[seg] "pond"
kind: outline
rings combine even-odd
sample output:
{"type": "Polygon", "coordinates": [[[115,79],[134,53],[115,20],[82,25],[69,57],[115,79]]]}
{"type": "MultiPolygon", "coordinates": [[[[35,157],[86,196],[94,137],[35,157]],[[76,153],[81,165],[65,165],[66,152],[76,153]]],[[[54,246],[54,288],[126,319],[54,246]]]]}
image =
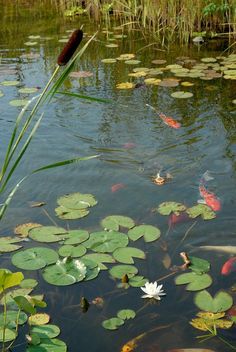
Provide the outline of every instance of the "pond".
{"type": "MultiPolygon", "coordinates": [[[[142,238],[130,243],[131,247],[139,248],[146,259],[135,259],[135,265],[142,276],[151,282],[159,279],[166,294],[160,301],[141,299],[143,293],[139,287],[129,287],[103,269],[94,280],[81,282],[68,286],[54,286],[43,280],[41,271],[23,270],[25,278],[36,278],[40,283],[35,293],[44,293],[48,306],[46,310],[50,315],[52,322],[61,327],[60,339],[66,342],[69,351],[125,351],[122,347],[129,341],[145,333],[130,350],[163,352],[179,348],[210,348],[216,351],[232,351],[231,347],[216,338],[199,343],[197,338],[202,332],[189,324],[199,310],[193,303],[195,292],[187,291],[184,285],[176,286],[175,277],[183,272],[174,273],[173,268],[184,264],[179,252],[184,252],[209,261],[211,265],[210,276],[214,282],[208,290],[213,295],[222,289],[231,294],[235,301],[235,271],[226,275],[221,274],[222,265],[235,253],[235,248],[228,252],[218,246],[236,246],[235,231],[236,226],[235,209],[236,182],[235,135],[236,130],[235,79],[227,79],[223,66],[236,65],[236,59],[226,51],[227,43],[214,41],[207,42],[200,46],[192,44],[182,48],[177,45],[162,46],[139,30],[129,31],[113,28],[108,31],[82,18],[67,21],[56,15],[47,18],[14,16],[5,9],[5,21],[0,29],[0,84],[1,148],[0,157],[2,162],[16,118],[21,108],[11,104],[13,100],[30,99],[33,95],[19,90],[26,87],[35,88],[39,94],[54,70],[58,55],[73,30],[83,25],[84,42],[98,30],[96,38],[89,46],[74,71],[80,71],[81,78],[70,76],[65,82],[63,90],[97,98],[108,99],[109,103],[101,103],[59,94],[45,107],[42,122],[29,148],[4,195],[23,177],[33,170],[48,164],[81,156],[99,155],[93,159],[42,172],[31,176],[21,186],[15,195],[1,223],[1,236],[12,236],[17,225],[27,223],[37,223],[47,226],[57,225],[68,230],[82,229],[92,233],[102,230],[101,220],[111,215],[120,215],[132,218],[136,225],[152,225],[160,230],[161,236],[150,242],[142,238]],[[181,220],[161,214],[157,209],[162,202],[178,202],[188,208],[198,204],[199,199],[207,199],[203,192],[199,195],[199,186],[205,187],[205,192],[213,191],[215,201],[220,203],[212,219],[204,221],[200,215],[194,219],[184,216],[181,220]],[[57,198],[76,192],[93,195],[98,203],[89,210],[88,216],[75,220],[63,220],[56,217],[57,198]],[[105,329],[101,324],[106,320],[116,316],[121,309],[133,309],[136,313],[136,318],[125,321],[124,325],[113,331],[105,329]],[[83,296],[90,302],[101,297],[102,304],[91,304],[86,314],[81,311],[80,302],[83,296]],[[117,58],[124,54],[135,55],[108,64],[102,59],[117,58]],[[132,89],[119,89],[119,83],[133,83],[132,89]],[[158,185],[154,181],[158,175],[164,178],[164,184],[158,185]],[[187,92],[186,99],[172,94],[179,91],[187,92]],[[45,202],[43,207],[32,207],[33,202],[45,202]],[[18,81],[9,86],[5,81],[18,81]],[[154,82],[147,78],[160,79],[154,82]]],[[[19,270],[11,262],[11,254],[1,254],[1,267],[15,271],[19,270]]],[[[56,243],[40,243],[31,239],[23,244],[24,248],[43,246],[54,249],[60,246],[56,243]]],[[[235,345],[235,330],[221,333],[229,342],[235,345]]],[[[25,351],[23,336],[13,351],[25,351]]],[[[116,264],[106,264],[109,269],[116,264]]],[[[126,234],[127,228],[122,228],[126,234]]]]}

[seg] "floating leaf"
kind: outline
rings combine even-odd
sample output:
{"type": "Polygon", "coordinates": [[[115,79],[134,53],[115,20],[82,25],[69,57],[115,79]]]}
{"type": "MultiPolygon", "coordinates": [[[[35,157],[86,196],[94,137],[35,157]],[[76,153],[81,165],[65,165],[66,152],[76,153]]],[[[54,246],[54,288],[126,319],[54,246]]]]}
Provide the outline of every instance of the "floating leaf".
{"type": "Polygon", "coordinates": [[[89,238],[89,234],[88,231],[84,230],[72,230],[68,231],[66,240],[64,242],[65,245],[72,245],[81,243],[85,241],[89,238]]]}
{"type": "Polygon", "coordinates": [[[69,75],[70,77],[75,78],[86,78],[91,77],[93,76],[93,72],[89,71],[74,71],[76,72],[71,72],[69,75]]]}
{"type": "Polygon", "coordinates": [[[83,194],[78,192],[63,196],[59,198],[58,198],[57,202],[59,205],[64,207],[67,208],[75,210],[84,209],[90,207],[91,207],[97,204],[97,201],[92,194],[83,194]]]}
{"type": "Polygon", "coordinates": [[[57,337],[60,333],[60,330],[58,326],[50,324],[46,324],[48,325],[34,326],[31,329],[31,334],[35,333],[36,334],[38,335],[40,339],[51,338],[49,339],[57,337]]]}
{"type": "Polygon", "coordinates": [[[62,341],[56,338],[52,339],[43,339],[40,344],[40,345],[33,346],[35,345],[31,345],[27,347],[26,352],[65,352],[67,351],[67,347],[65,343],[62,341]]]}
{"type": "Polygon", "coordinates": [[[125,64],[132,65],[137,65],[142,61],[138,60],[129,60],[131,59],[124,61],[125,64]]]}
{"type": "Polygon", "coordinates": [[[25,88],[20,88],[18,91],[19,93],[30,94],[36,93],[38,90],[38,88],[31,87],[33,88],[27,87],[23,87],[25,88]]]}
{"type": "Polygon", "coordinates": [[[28,318],[26,314],[24,312],[20,312],[18,317],[18,311],[11,310],[7,310],[6,315],[5,317],[4,314],[5,313],[0,313],[0,327],[1,329],[4,325],[8,327],[9,328],[14,329],[16,326],[18,322],[19,325],[23,325],[26,322],[28,318]]]}
{"type": "Polygon", "coordinates": [[[3,340],[3,338],[4,336],[4,340],[6,342],[10,341],[15,340],[15,339],[17,336],[17,334],[15,330],[12,330],[8,328],[3,329],[5,328],[0,327],[0,342],[2,342],[3,340]]]}
{"type": "Polygon", "coordinates": [[[210,263],[206,260],[197,257],[191,256],[189,256],[190,264],[188,267],[188,268],[197,273],[200,274],[208,272],[210,269],[210,263]]]}
{"type": "Polygon", "coordinates": [[[23,288],[33,288],[37,286],[38,285],[38,281],[34,279],[25,279],[20,283],[20,287],[23,288]]]}
{"type": "Polygon", "coordinates": [[[215,313],[222,312],[226,311],[231,308],[233,304],[233,300],[232,298],[227,292],[223,291],[218,291],[218,293],[213,298],[208,291],[204,290],[204,291],[199,292],[195,295],[194,302],[201,310],[215,313]]]}
{"type": "Polygon", "coordinates": [[[40,247],[36,247],[34,248],[30,248],[23,251],[17,253],[13,255],[11,259],[13,264],[14,265],[19,268],[25,270],[37,270],[46,266],[47,265],[54,263],[58,260],[58,254],[54,250],[47,248],[40,247]]]}
{"type": "Polygon", "coordinates": [[[23,273],[19,272],[12,273],[9,271],[4,269],[0,269],[0,293],[1,293],[5,290],[12,287],[17,286],[21,283],[24,278],[24,277],[23,273]]]}
{"type": "MultiPolygon", "coordinates": [[[[10,305],[11,304],[15,304],[14,298],[18,296],[22,296],[29,295],[32,291],[34,289],[30,288],[26,289],[27,288],[18,288],[20,289],[15,289],[8,292],[7,293],[5,297],[6,297],[6,303],[10,305]]],[[[5,304],[4,303],[4,297],[3,297],[0,302],[1,305],[5,304]]]]}
{"type": "Polygon", "coordinates": [[[108,231],[103,231],[99,232],[95,232],[90,234],[90,238],[87,241],[83,242],[83,245],[88,248],[95,252],[101,252],[103,253],[108,252],[112,252],[116,249],[118,248],[127,246],[129,241],[127,236],[126,234],[114,231],[106,232],[108,231]]]}
{"type": "Polygon", "coordinates": [[[129,282],[128,282],[130,286],[135,287],[140,287],[145,285],[145,284],[148,280],[142,276],[141,276],[135,275],[137,276],[134,276],[130,278],[129,277],[129,282]]]}
{"type": "Polygon", "coordinates": [[[88,215],[89,214],[89,210],[85,209],[78,209],[72,210],[74,209],[67,208],[63,206],[60,206],[55,209],[55,211],[57,216],[62,219],[67,220],[72,220],[82,218],[88,215]]]}
{"type": "Polygon", "coordinates": [[[193,95],[193,93],[184,91],[177,91],[173,93],[170,95],[174,98],[182,99],[191,98],[193,95]]]}
{"type": "Polygon", "coordinates": [[[65,245],[61,247],[60,247],[58,252],[60,256],[66,257],[70,257],[74,258],[83,256],[86,252],[87,251],[85,247],[82,245],[75,246],[69,245],[65,245]]]}
{"type": "Polygon", "coordinates": [[[116,63],[117,60],[113,58],[105,58],[107,59],[102,59],[101,62],[104,63],[108,64],[115,63],[116,63]]]}
{"type": "Polygon", "coordinates": [[[180,275],[176,277],[175,281],[176,285],[188,284],[186,288],[187,291],[195,291],[202,290],[208,287],[212,284],[212,280],[210,276],[207,274],[205,274],[199,275],[193,272],[189,273],[185,273],[180,275]]]}
{"type": "Polygon", "coordinates": [[[27,313],[34,314],[36,313],[36,309],[31,301],[30,297],[28,296],[17,296],[13,297],[14,302],[16,303],[19,308],[27,313]]]}
{"type": "Polygon", "coordinates": [[[123,82],[125,83],[120,83],[116,85],[116,88],[119,89],[131,89],[135,87],[135,84],[130,82],[123,82]]]}
{"type": "Polygon", "coordinates": [[[128,231],[128,235],[131,240],[134,241],[138,240],[139,238],[144,237],[144,241],[147,242],[151,242],[156,240],[159,239],[161,233],[159,229],[158,228],[151,225],[138,225],[140,226],[135,226],[135,227],[128,231]]]}
{"type": "Polygon", "coordinates": [[[129,265],[117,265],[113,267],[109,270],[110,275],[114,277],[114,278],[121,279],[125,276],[123,275],[127,275],[129,278],[137,274],[138,270],[135,266],[129,265]]]}
{"type": "Polygon", "coordinates": [[[118,46],[118,44],[112,43],[110,44],[106,44],[105,46],[109,48],[117,48],[118,46]]]}
{"type": "Polygon", "coordinates": [[[20,84],[20,82],[15,80],[9,81],[5,80],[5,81],[0,82],[1,85],[6,86],[15,86],[20,84]]]}
{"type": "Polygon", "coordinates": [[[17,107],[21,107],[26,105],[27,103],[28,105],[29,100],[25,99],[15,99],[17,100],[12,100],[8,103],[11,105],[17,107]]]}
{"type": "Polygon", "coordinates": [[[18,250],[19,249],[23,247],[19,245],[16,245],[9,243],[0,242],[0,253],[4,253],[11,252],[18,250]]]}
{"type": "Polygon", "coordinates": [[[102,322],[102,325],[105,329],[110,330],[114,330],[118,329],[118,327],[124,324],[124,320],[117,317],[113,317],[115,318],[111,318],[102,322]]]}
{"type": "Polygon", "coordinates": [[[141,259],[145,259],[145,253],[141,250],[137,248],[130,247],[126,247],[124,248],[120,248],[116,249],[113,253],[113,257],[118,261],[122,263],[129,264],[133,264],[134,262],[133,257],[141,259]]]}
{"type": "Polygon", "coordinates": [[[36,227],[32,228],[29,232],[29,237],[34,240],[40,242],[47,242],[45,243],[56,242],[60,241],[65,238],[66,238],[67,232],[64,228],[59,227],[55,226],[39,226],[41,227],[36,227]]]}
{"type": "Polygon", "coordinates": [[[101,253],[92,253],[90,254],[84,255],[82,259],[88,259],[93,261],[97,263],[98,267],[102,270],[106,270],[108,268],[102,263],[114,263],[115,261],[113,257],[109,254],[101,253]]]}
{"type": "Polygon", "coordinates": [[[163,59],[155,59],[157,60],[152,60],[152,63],[155,64],[159,65],[160,64],[165,64],[167,61],[163,59]]]}
{"type": "Polygon", "coordinates": [[[146,85],[158,85],[161,81],[161,79],[151,78],[146,78],[144,81],[146,85]]]}
{"type": "Polygon", "coordinates": [[[119,311],[118,312],[117,314],[118,318],[119,318],[123,320],[126,320],[135,318],[136,314],[134,310],[128,309],[123,309],[119,311]]]}
{"type": "Polygon", "coordinates": [[[162,80],[158,85],[164,87],[175,87],[179,85],[179,80],[171,78],[166,78],[162,80]]]}
{"type": "Polygon", "coordinates": [[[87,269],[86,268],[86,267],[81,261],[77,259],[73,259],[65,258],[65,259],[61,261],[57,261],[57,263],[53,265],[51,265],[45,268],[43,272],[43,278],[49,283],[54,285],[63,286],[70,285],[83,280],[85,278],[87,269]]]}
{"type": "Polygon", "coordinates": [[[200,216],[205,220],[210,220],[216,217],[216,215],[215,213],[211,208],[204,204],[199,204],[197,205],[187,209],[186,211],[188,214],[190,218],[195,218],[199,216],[200,216]]]}
{"type": "Polygon", "coordinates": [[[124,53],[126,54],[121,54],[117,59],[121,61],[124,61],[132,59],[136,56],[135,55],[131,53],[126,53],[128,54],[124,53]]]}
{"type": "Polygon", "coordinates": [[[148,74],[147,73],[146,71],[136,71],[138,72],[133,72],[128,74],[129,77],[144,77],[148,74]]]}
{"type": "Polygon", "coordinates": [[[24,43],[24,45],[29,46],[34,46],[38,44],[38,42],[34,41],[35,42],[31,41],[28,41],[24,43]]]}
{"type": "Polygon", "coordinates": [[[28,320],[28,321],[30,325],[44,325],[48,323],[50,319],[50,316],[48,314],[44,313],[36,313],[38,314],[31,315],[28,320]]]}
{"type": "Polygon", "coordinates": [[[35,223],[27,223],[19,225],[16,228],[15,226],[14,233],[21,237],[26,238],[24,237],[28,237],[29,233],[30,230],[36,227],[42,226],[41,224],[35,223]]]}
{"type": "Polygon", "coordinates": [[[122,227],[130,229],[135,226],[135,224],[133,220],[129,217],[116,215],[111,215],[113,216],[108,216],[102,220],[101,224],[104,229],[118,231],[120,227],[122,227]]]}
{"type": "Polygon", "coordinates": [[[173,202],[162,202],[157,209],[158,212],[163,215],[171,215],[169,214],[173,213],[177,215],[182,211],[185,211],[186,207],[186,206],[181,203],[173,202]]]}
{"type": "Polygon", "coordinates": [[[208,58],[202,58],[201,61],[205,63],[213,63],[217,61],[216,58],[210,57],[206,57],[208,58]]]}
{"type": "Polygon", "coordinates": [[[194,85],[194,83],[186,81],[182,82],[181,81],[181,85],[186,87],[190,87],[194,85]]]}

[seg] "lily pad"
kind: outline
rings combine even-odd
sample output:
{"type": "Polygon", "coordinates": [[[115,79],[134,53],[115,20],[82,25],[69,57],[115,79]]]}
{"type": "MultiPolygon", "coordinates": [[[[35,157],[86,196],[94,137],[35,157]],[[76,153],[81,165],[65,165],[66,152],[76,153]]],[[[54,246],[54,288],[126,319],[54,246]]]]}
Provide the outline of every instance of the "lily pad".
{"type": "Polygon", "coordinates": [[[30,94],[36,93],[38,90],[38,88],[31,87],[33,88],[27,87],[23,87],[25,88],[20,88],[18,91],[19,93],[30,94]]]}
{"type": "Polygon", "coordinates": [[[47,266],[43,272],[43,277],[48,283],[59,286],[63,286],[70,285],[83,280],[85,278],[87,270],[85,265],[79,260],[77,259],[73,259],[65,258],[65,259],[61,261],[57,261],[57,263],[53,265],[47,266]]]}
{"type": "Polygon", "coordinates": [[[27,315],[23,312],[20,312],[19,317],[18,316],[18,311],[14,310],[7,310],[6,318],[5,316],[4,318],[4,313],[0,313],[0,328],[2,328],[5,322],[5,326],[6,326],[11,329],[13,329],[16,327],[16,323],[20,324],[18,325],[23,325],[27,320],[28,319],[27,315]]]}
{"type": "Polygon", "coordinates": [[[134,276],[130,278],[129,277],[129,282],[128,282],[130,286],[135,287],[140,287],[145,285],[145,284],[148,280],[142,276],[136,275],[134,276]]]}
{"type": "Polygon", "coordinates": [[[135,227],[128,231],[128,235],[131,240],[134,241],[138,240],[139,238],[143,237],[145,242],[151,242],[156,240],[159,239],[159,238],[161,234],[160,230],[158,228],[151,225],[138,225],[140,226],[135,226],[135,227]]]}
{"type": "Polygon", "coordinates": [[[130,278],[138,273],[138,269],[134,266],[130,265],[117,265],[113,267],[109,270],[110,275],[115,278],[120,279],[121,279],[126,275],[130,278]]]}
{"type": "Polygon", "coordinates": [[[233,300],[231,296],[226,292],[222,290],[223,291],[218,291],[214,298],[211,295],[208,291],[204,290],[195,295],[194,302],[198,308],[199,308],[204,311],[215,313],[222,312],[224,312],[231,308],[233,304],[233,300]]]}
{"type": "Polygon", "coordinates": [[[186,212],[189,216],[191,218],[195,218],[199,216],[200,216],[205,220],[210,220],[216,217],[216,215],[215,213],[211,208],[204,204],[199,204],[197,205],[187,209],[186,212]]]}
{"type": "Polygon", "coordinates": [[[26,352],[65,352],[67,351],[67,347],[65,343],[62,341],[56,338],[52,339],[43,339],[40,344],[41,345],[31,345],[27,347],[26,352]]]}
{"type": "Polygon", "coordinates": [[[88,248],[95,252],[99,252],[103,253],[108,252],[112,252],[116,249],[121,247],[125,247],[128,245],[129,239],[128,241],[128,237],[126,234],[114,231],[106,232],[108,231],[103,231],[99,232],[95,232],[90,234],[90,238],[87,241],[83,242],[83,245],[88,248]]]}
{"type": "Polygon", "coordinates": [[[115,330],[119,328],[119,326],[120,326],[124,324],[124,320],[117,317],[113,317],[115,318],[111,318],[107,320],[103,321],[102,325],[105,329],[110,330],[115,330]]]}
{"type": "Polygon", "coordinates": [[[55,209],[56,215],[60,218],[64,220],[72,220],[82,218],[88,215],[89,214],[89,210],[85,209],[73,209],[67,208],[63,206],[60,206],[55,209]]]}
{"type": "Polygon", "coordinates": [[[72,230],[68,231],[66,240],[64,242],[65,245],[72,245],[81,243],[85,241],[89,238],[89,234],[88,231],[84,230],[72,230]]]}
{"type": "Polygon", "coordinates": [[[50,319],[50,316],[48,314],[44,313],[36,313],[38,314],[34,314],[29,317],[28,321],[30,325],[44,325],[48,323],[50,319]]]}
{"type": "Polygon", "coordinates": [[[135,55],[131,53],[124,53],[126,54],[121,54],[117,59],[117,60],[124,61],[132,59],[136,56],[135,55]]]}
{"type": "Polygon", "coordinates": [[[124,248],[120,248],[116,249],[113,253],[113,257],[118,261],[122,263],[129,264],[134,264],[134,262],[133,257],[141,259],[145,259],[145,253],[141,250],[137,248],[130,247],[126,247],[124,248]]]}
{"type": "Polygon", "coordinates": [[[43,325],[33,326],[31,329],[31,334],[35,333],[36,334],[38,335],[40,339],[50,338],[54,338],[58,336],[60,334],[60,330],[58,326],[50,324],[46,324],[48,325],[43,325]]]}
{"type": "Polygon", "coordinates": [[[195,273],[202,274],[208,272],[210,269],[210,263],[206,260],[197,257],[191,256],[189,256],[189,259],[191,263],[188,268],[195,272],[195,273]]]}
{"type": "Polygon", "coordinates": [[[61,247],[60,247],[58,252],[60,256],[66,257],[70,257],[74,258],[83,256],[86,252],[87,251],[85,247],[82,245],[75,246],[71,245],[65,245],[61,247]]]}
{"type": "Polygon", "coordinates": [[[27,237],[28,237],[29,233],[30,230],[36,227],[42,226],[41,224],[35,223],[26,223],[24,224],[18,225],[16,228],[15,226],[14,233],[17,235],[24,238],[27,237]]]}
{"type": "Polygon", "coordinates": [[[116,63],[117,60],[114,58],[105,58],[107,59],[102,59],[101,62],[107,64],[116,63]]]}
{"type": "Polygon", "coordinates": [[[112,43],[104,45],[109,48],[117,48],[118,46],[118,44],[112,43]]]}
{"type": "Polygon", "coordinates": [[[155,59],[157,60],[152,60],[153,65],[154,64],[161,65],[166,63],[167,61],[163,59],[155,59]]]}
{"type": "Polygon", "coordinates": [[[157,209],[158,212],[163,215],[170,215],[172,213],[179,215],[179,213],[186,210],[186,206],[181,203],[173,202],[162,202],[157,209]]]}
{"type": "Polygon", "coordinates": [[[89,207],[91,207],[97,204],[97,201],[92,194],[83,194],[78,192],[63,196],[59,198],[58,198],[57,202],[59,205],[64,207],[67,208],[75,210],[85,209],[89,207]]]}
{"type": "Polygon", "coordinates": [[[123,62],[126,64],[131,65],[137,65],[142,61],[138,60],[133,60],[130,59],[123,62]]]}
{"type": "Polygon", "coordinates": [[[165,79],[163,79],[159,84],[159,86],[166,87],[175,87],[179,85],[179,80],[175,79],[167,78],[165,79]]]}
{"type": "Polygon", "coordinates": [[[127,320],[135,318],[136,314],[134,310],[128,309],[123,309],[119,311],[118,312],[117,314],[118,318],[119,318],[123,320],[127,320]]]}
{"type": "Polygon", "coordinates": [[[3,337],[4,335],[4,340],[6,342],[15,340],[15,339],[17,336],[17,334],[15,330],[12,330],[8,328],[4,329],[1,326],[0,329],[0,342],[2,342],[3,341],[3,337]]]}
{"type": "Polygon", "coordinates": [[[125,83],[120,83],[116,85],[116,88],[119,89],[131,89],[135,87],[135,84],[130,82],[123,82],[125,83]]]}
{"type": "Polygon", "coordinates": [[[16,86],[20,84],[20,82],[15,80],[9,81],[5,80],[5,81],[0,82],[1,85],[6,86],[16,86]]]}
{"type": "Polygon", "coordinates": [[[187,291],[197,291],[202,290],[208,287],[212,284],[212,280],[210,276],[208,274],[204,274],[200,275],[193,272],[189,273],[185,273],[180,275],[176,277],[175,281],[176,285],[188,284],[186,288],[187,291]]]}
{"type": "Polygon", "coordinates": [[[24,45],[29,46],[35,46],[39,43],[35,41],[33,41],[35,42],[31,41],[28,41],[24,43],[24,45]]]}
{"type": "Polygon", "coordinates": [[[38,285],[38,281],[34,279],[25,279],[20,283],[20,287],[23,288],[32,288],[32,289],[38,285]]]}
{"type": "Polygon", "coordinates": [[[175,92],[174,92],[170,95],[174,98],[182,99],[191,98],[193,95],[193,93],[184,91],[177,91],[175,92]]]}
{"type": "Polygon", "coordinates": [[[75,72],[71,72],[69,75],[70,77],[75,78],[86,78],[91,77],[93,76],[93,72],[89,71],[77,71],[75,72]]]}
{"type": "Polygon", "coordinates": [[[66,238],[67,231],[63,228],[55,226],[39,226],[41,227],[36,227],[32,228],[29,232],[29,237],[34,240],[40,242],[47,242],[45,243],[56,242],[61,241],[61,240],[66,238]]]}
{"type": "Polygon", "coordinates": [[[205,63],[212,63],[217,62],[216,58],[210,57],[205,57],[207,58],[202,58],[201,61],[205,63]]]}
{"type": "Polygon", "coordinates": [[[58,259],[58,255],[57,252],[49,248],[40,247],[36,247],[34,248],[30,248],[23,251],[21,251],[13,255],[11,259],[13,264],[14,265],[19,268],[25,270],[37,270],[42,268],[46,266],[47,265],[55,263],[58,259]]]}
{"type": "Polygon", "coordinates": [[[135,224],[133,220],[129,217],[117,215],[111,215],[113,216],[108,216],[102,220],[101,224],[103,228],[107,230],[111,230],[118,231],[120,227],[122,227],[130,229],[135,226],[135,224]]]}
{"type": "Polygon", "coordinates": [[[24,105],[28,104],[29,100],[25,99],[14,99],[16,100],[12,100],[8,103],[12,106],[19,107],[26,106],[24,105]]]}
{"type": "Polygon", "coordinates": [[[88,259],[93,261],[97,263],[98,267],[102,270],[106,270],[107,268],[107,266],[103,264],[106,263],[115,263],[115,261],[113,257],[109,254],[103,253],[90,253],[92,254],[87,254],[81,259],[88,259]]]}

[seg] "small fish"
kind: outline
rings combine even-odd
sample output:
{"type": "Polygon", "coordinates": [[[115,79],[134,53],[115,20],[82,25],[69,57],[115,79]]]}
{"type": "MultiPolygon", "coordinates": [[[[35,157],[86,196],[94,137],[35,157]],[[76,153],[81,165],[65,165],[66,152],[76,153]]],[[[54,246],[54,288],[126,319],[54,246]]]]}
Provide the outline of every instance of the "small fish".
{"type": "Polygon", "coordinates": [[[200,195],[202,198],[203,199],[199,201],[199,203],[203,203],[207,205],[214,211],[219,211],[221,208],[221,203],[218,197],[212,192],[208,191],[206,187],[205,186],[206,181],[212,180],[213,178],[209,175],[209,171],[206,171],[203,175],[200,180],[199,187],[199,191],[200,195]]]}
{"type": "Polygon", "coordinates": [[[228,275],[234,271],[236,271],[236,257],[231,257],[233,258],[228,259],[224,264],[221,270],[221,274],[224,275],[228,275]]]}
{"type": "Polygon", "coordinates": [[[193,220],[193,219],[189,217],[189,215],[185,212],[180,212],[177,216],[175,213],[171,213],[169,217],[168,222],[169,227],[172,227],[177,224],[188,222],[193,220]]]}
{"type": "Polygon", "coordinates": [[[140,335],[127,342],[126,344],[122,346],[121,352],[130,352],[134,351],[134,350],[138,345],[137,346],[137,341],[143,338],[146,334],[147,333],[144,333],[140,335]]]}
{"type": "Polygon", "coordinates": [[[160,118],[161,118],[164,123],[170,127],[177,129],[181,127],[181,124],[175,120],[171,117],[167,116],[163,113],[156,110],[155,108],[148,104],[145,105],[147,106],[156,112],[160,118]]]}
{"type": "Polygon", "coordinates": [[[219,252],[223,253],[234,254],[236,255],[236,246],[214,246],[208,245],[210,246],[205,245],[207,246],[201,246],[196,248],[198,249],[208,251],[212,251],[219,252]]]}
{"type": "Polygon", "coordinates": [[[113,193],[118,191],[119,190],[126,187],[125,186],[123,183],[118,183],[113,185],[112,184],[111,190],[113,193]]]}

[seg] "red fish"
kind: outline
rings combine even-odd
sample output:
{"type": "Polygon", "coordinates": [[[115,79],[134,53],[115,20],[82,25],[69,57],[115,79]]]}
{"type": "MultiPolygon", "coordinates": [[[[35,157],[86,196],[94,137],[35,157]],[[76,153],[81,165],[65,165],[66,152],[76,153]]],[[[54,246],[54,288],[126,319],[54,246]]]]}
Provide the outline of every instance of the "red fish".
{"type": "Polygon", "coordinates": [[[236,271],[236,257],[231,257],[233,258],[228,259],[224,264],[221,270],[221,274],[224,275],[229,275],[231,272],[236,271]]]}
{"type": "Polygon", "coordinates": [[[173,128],[177,129],[181,127],[181,124],[175,120],[171,117],[167,117],[165,114],[161,113],[159,113],[159,116],[165,124],[173,128]]]}
{"type": "Polygon", "coordinates": [[[217,197],[213,192],[209,192],[204,185],[200,185],[199,187],[199,191],[201,196],[203,199],[205,204],[209,206],[213,211],[219,211],[221,208],[221,203],[219,199],[217,197]]]}
{"type": "Polygon", "coordinates": [[[123,188],[125,188],[125,185],[122,183],[119,183],[112,185],[111,190],[113,193],[123,188]]]}
{"type": "Polygon", "coordinates": [[[136,144],[135,144],[131,142],[126,142],[128,143],[123,144],[123,148],[126,149],[130,149],[136,147],[136,144]]]}
{"type": "Polygon", "coordinates": [[[180,213],[179,214],[179,215],[174,214],[176,213],[171,213],[169,217],[168,222],[169,227],[173,227],[174,225],[186,222],[193,220],[193,219],[189,217],[189,216],[186,212],[182,212],[180,213]]]}

